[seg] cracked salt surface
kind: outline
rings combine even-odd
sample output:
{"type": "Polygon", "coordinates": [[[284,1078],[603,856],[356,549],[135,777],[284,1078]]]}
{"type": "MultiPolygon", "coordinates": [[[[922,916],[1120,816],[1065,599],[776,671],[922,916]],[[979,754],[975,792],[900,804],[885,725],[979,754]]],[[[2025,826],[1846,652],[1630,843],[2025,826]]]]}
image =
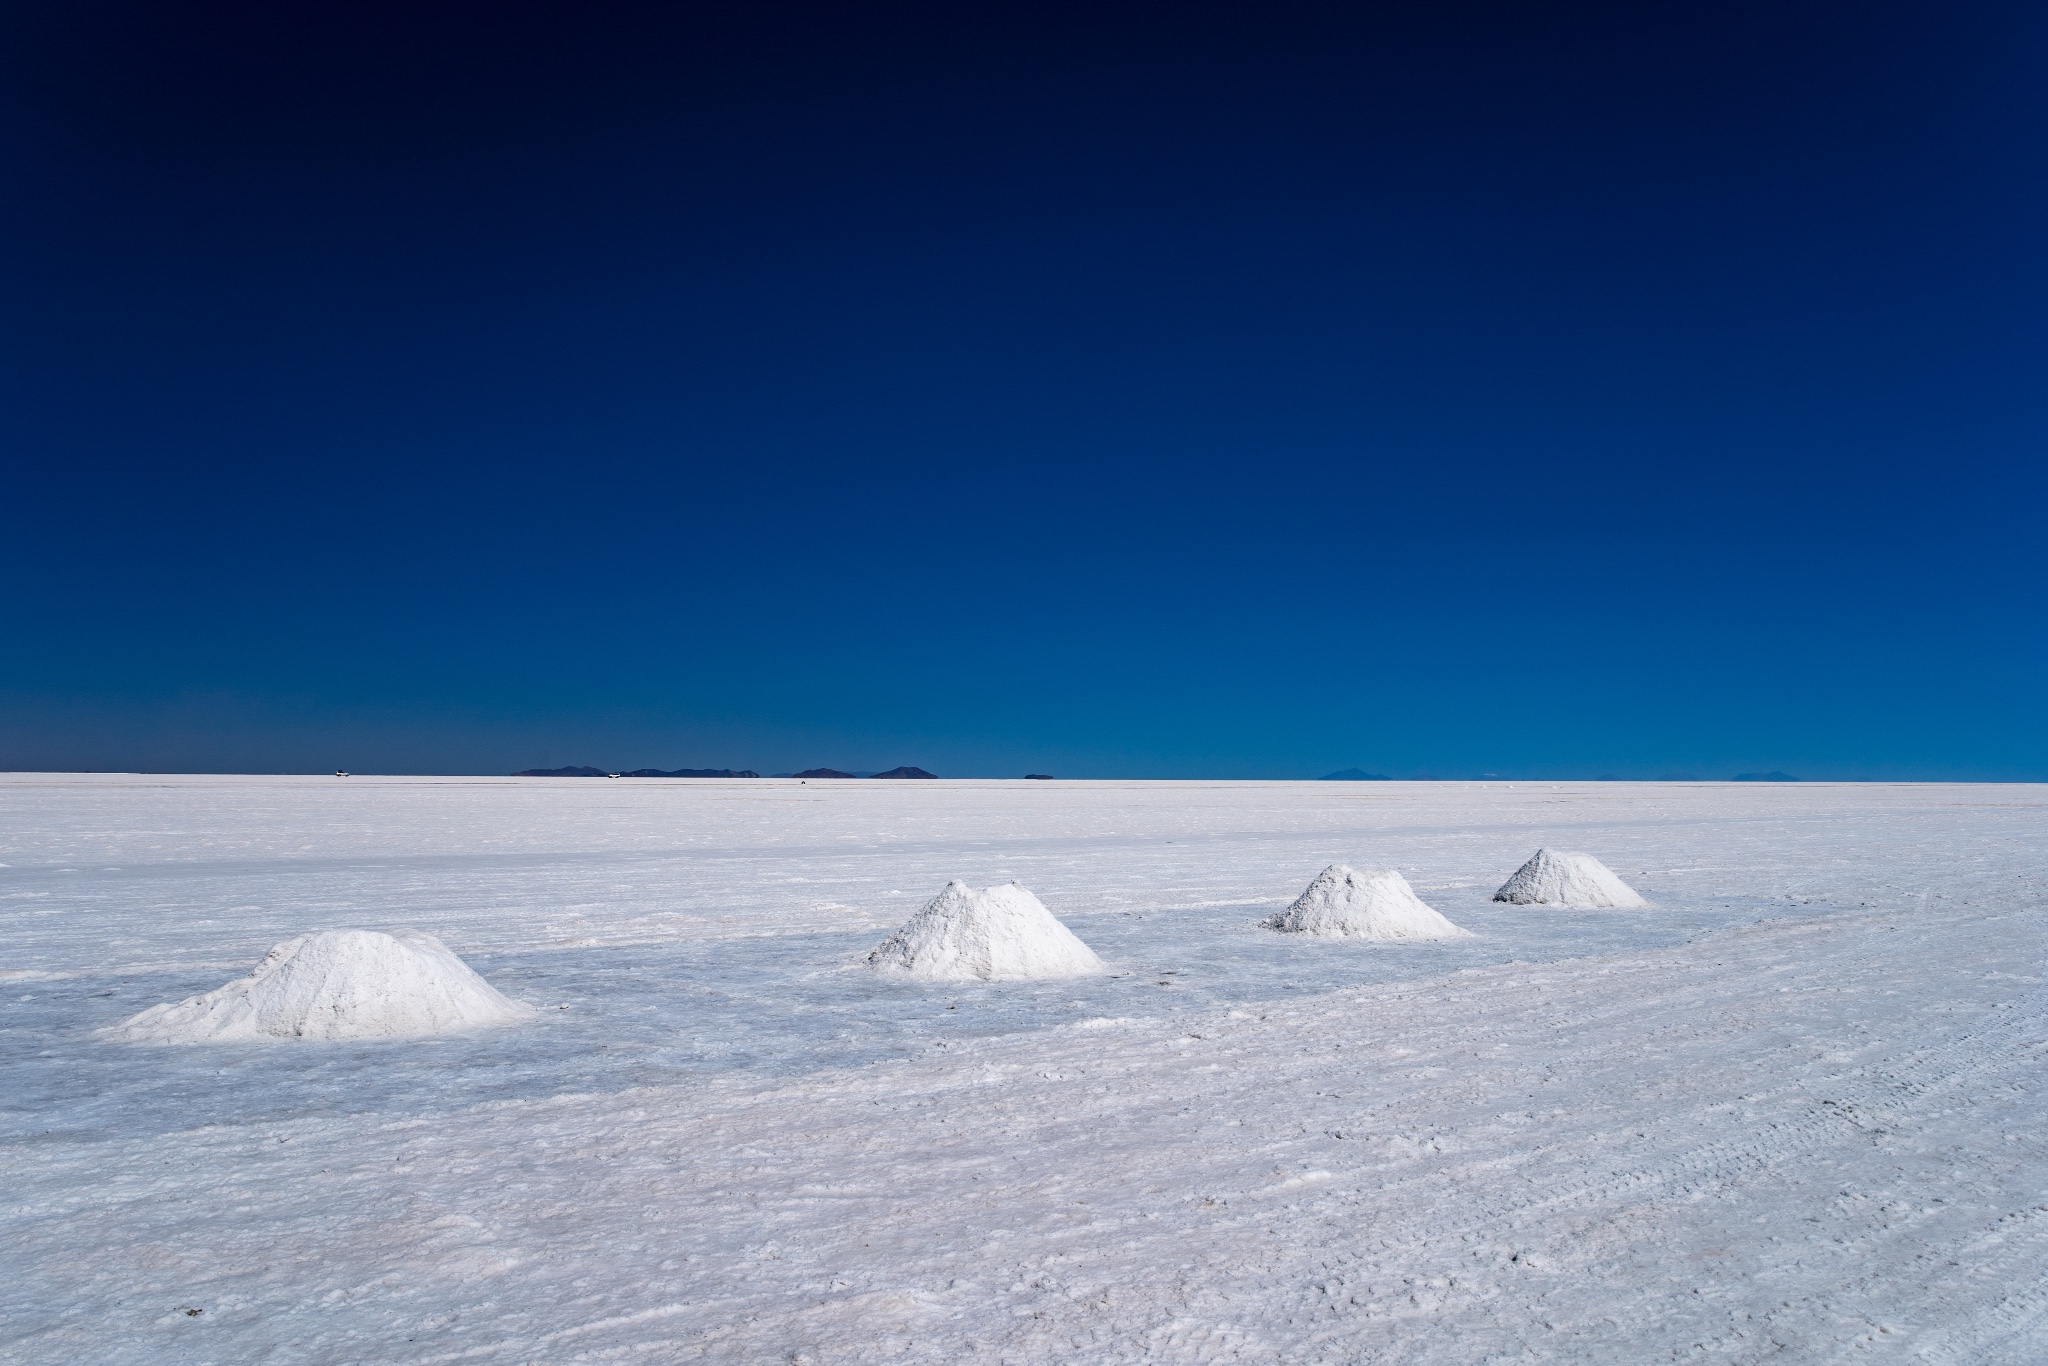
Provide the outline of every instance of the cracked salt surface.
{"type": "Polygon", "coordinates": [[[1121,1361],[1828,1360],[1876,1350],[1919,1361],[2036,1361],[2048,1346],[2048,1161],[2037,1082],[2045,1052],[2041,788],[1379,785],[1367,795],[1318,784],[846,784],[844,792],[764,782],[52,778],[0,776],[0,1172],[3,1176],[0,1360],[113,1362],[542,1360],[1121,1361]],[[91,1030],[215,986],[296,933],[338,925],[427,930],[538,1021],[431,1041],[146,1047],[95,1042],[91,1030]],[[863,971],[862,955],[949,878],[1026,885],[1108,963],[1111,976],[1043,982],[919,984],[863,971]],[[1257,926],[1330,862],[1394,868],[1474,939],[1425,944],[1307,943],[1257,926]],[[1583,913],[1490,904],[1491,891],[1540,843],[1593,850],[1655,907],[1583,913]]]}

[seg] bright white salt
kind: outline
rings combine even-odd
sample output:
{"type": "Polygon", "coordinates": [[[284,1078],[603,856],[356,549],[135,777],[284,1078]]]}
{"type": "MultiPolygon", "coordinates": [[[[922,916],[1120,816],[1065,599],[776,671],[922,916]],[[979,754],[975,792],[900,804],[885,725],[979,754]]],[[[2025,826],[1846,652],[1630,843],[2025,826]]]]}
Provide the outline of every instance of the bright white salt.
{"type": "Polygon", "coordinates": [[[1069,977],[1104,972],[1103,962],[1027,890],[1013,883],[977,890],[956,879],[866,957],[868,966],[930,980],[1008,980],[1069,977]]]}
{"type": "Polygon", "coordinates": [[[248,976],[179,1003],[157,1005],[102,1033],[102,1038],[147,1043],[321,1039],[416,1038],[512,1023],[534,1017],[534,1008],[506,999],[432,935],[403,929],[395,934],[348,930],[312,932],[274,947],[248,976]]]}
{"type": "Polygon", "coordinates": [[[0,774],[0,1248],[0,1363],[256,1362],[289,1354],[308,1361],[700,1359],[1056,1363],[1218,1357],[1463,1366],[1487,1358],[1623,1366],[1785,1342],[1784,1357],[1888,1355],[1999,1366],[2048,1361],[2048,1087],[2038,1086],[2048,1015],[2039,930],[2048,811],[2038,784],[1599,784],[1572,793],[1451,783],[844,783],[838,791],[758,780],[582,786],[566,781],[0,774]],[[547,1019],[445,1042],[115,1047],[88,1031],[226,980],[226,969],[137,995],[183,963],[247,961],[315,923],[279,924],[281,885],[296,905],[415,907],[324,924],[426,928],[547,1019]],[[1549,832],[1567,810],[1578,847],[1659,871],[1653,913],[1490,905],[1486,886],[1440,896],[1481,939],[1405,945],[1253,933],[1248,903],[1315,848],[1394,851],[1440,886],[1499,861],[1501,834],[1549,832]],[[925,982],[850,969],[887,930],[849,935],[849,907],[994,862],[1050,899],[1118,975],[1023,983],[925,982]]]}
{"type": "Polygon", "coordinates": [[[1540,849],[1493,895],[1496,902],[1546,905],[1581,909],[1646,908],[1648,903],[1601,862],[1589,854],[1540,849]]]}
{"type": "Polygon", "coordinates": [[[1327,867],[1292,905],[1263,922],[1267,928],[1328,938],[1357,938],[1386,941],[1426,941],[1470,936],[1420,900],[1398,870],[1370,870],[1361,872],[1341,864],[1327,867]]]}

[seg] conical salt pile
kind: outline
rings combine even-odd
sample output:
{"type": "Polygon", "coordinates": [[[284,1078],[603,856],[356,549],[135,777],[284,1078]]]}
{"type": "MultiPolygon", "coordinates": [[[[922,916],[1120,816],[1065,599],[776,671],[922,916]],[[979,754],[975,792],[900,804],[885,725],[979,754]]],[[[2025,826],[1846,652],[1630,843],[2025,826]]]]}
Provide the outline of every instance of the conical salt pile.
{"type": "Polygon", "coordinates": [[[1579,909],[1644,908],[1649,904],[1602,863],[1589,854],[1539,849],[1495,894],[1492,900],[1509,903],[1545,905],[1579,909]]]}
{"type": "Polygon", "coordinates": [[[506,999],[431,935],[413,930],[389,934],[358,930],[312,932],[274,947],[248,976],[180,1003],[157,1005],[100,1034],[107,1039],[153,1043],[319,1039],[416,1038],[532,1019],[534,1008],[506,999]]]}
{"type": "Polygon", "coordinates": [[[1027,890],[1013,883],[976,891],[957,879],[867,956],[868,966],[930,980],[1007,980],[1068,977],[1105,971],[1103,962],[1027,890]]]}
{"type": "Polygon", "coordinates": [[[1458,927],[1420,900],[1398,870],[1359,871],[1341,864],[1327,867],[1292,905],[1263,922],[1267,928],[1328,938],[1356,938],[1385,941],[1424,941],[1469,937],[1469,932],[1458,927]]]}

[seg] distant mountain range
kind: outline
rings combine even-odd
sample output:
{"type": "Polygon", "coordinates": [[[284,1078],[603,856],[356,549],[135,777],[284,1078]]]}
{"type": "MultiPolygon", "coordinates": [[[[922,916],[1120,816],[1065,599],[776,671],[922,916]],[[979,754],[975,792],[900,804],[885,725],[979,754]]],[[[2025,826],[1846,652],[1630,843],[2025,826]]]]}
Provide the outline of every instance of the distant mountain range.
{"type": "MultiPolygon", "coordinates": [[[[589,766],[566,766],[561,768],[524,770],[509,775],[517,777],[557,778],[578,777],[667,778],[760,778],[760,774],[752,770],[712,769],[681,769],[670,771],[647,768],[617,773],[589,766]]],[[[774,776],[787,778],[812,779],[837,778],[934,779],[938,776],[915,766],[902,766],[888,771],[877,773],[850,773],[828,768],[821,768],[774,776]]]]}
{"type": "MultiPolygon", "coordinates": [[[[650,768],[618,773],[619,777],[642,778],[759,778],[759,774],[751,770],[711,769],[684,769],[665,771],[650,768]]],[[[610,771],[586,766],[570,766],[554,769],[534,769],[512,773],[516,777],[607,777],[614,776],[610,771]]]]}
{"type": "MultiPolygon", "coordinates": [[[[817,779],[934,779],[938,776],[916,766],[902,766],[883,772],[846,772],[826,767],[772,775],[778,778],[817,779]]],[[[646,768],[616,774],[626,778],[752,779],[762,776],[753,770],[711,769],[681,769],[669,771],[646,768]]],[[[609,770],[586,766],[569,766],[558,768],[525,770],[510,775],[518,777],[555,778],[614,776],[609,770]]],[[[1318,781],[1392,781],[1387,775],[1369,772],[1353,767],[1325,775],[1318,781]]],[[[1801,780],[1785,772],[1775,771],[1734,774],[1733,782],[1796,782],[1801,780]]],[[[1658,781],[1697,781],[1688,773],[1661,774],[1658,781]]],[[[1436,781],[1436,774],[1416,773],[1412,781],[1436,781]]],[[[1601,781],[1617,781],[1617,774],[1601,774],[1601,781]]],[[[1027,774],[1027,778],[1045,780],[1051,775],[1027,774]]]]}
{"type": "MultiPolygon", "coordinates": [[[[1753,782],[1795,782],[1800,780],[1793,775],[1776,770],[1768,772],[1745,773],[1734,775],[1734,781],[1753,782]]],[[[1386,775],[1371,773],[1355,768],[1350,768],[1323,776],[1322,781],[1388,780],[1386,775]]],[[[1697,781],[1694,775],[1686,773],[1668,773],[1659,776],[1657,781],[1697,781]]],[[[1602,773],[1596,781],[1626,781],[1614,773],[1602,773]]],[[[1422,781],[1436,780],[1435,775],[1424,773],[1413,774],[1413,780],[1422,781]]],[[[1481,774],[1481,778],[1497,778],[1495,774],[1481,774]]]]}

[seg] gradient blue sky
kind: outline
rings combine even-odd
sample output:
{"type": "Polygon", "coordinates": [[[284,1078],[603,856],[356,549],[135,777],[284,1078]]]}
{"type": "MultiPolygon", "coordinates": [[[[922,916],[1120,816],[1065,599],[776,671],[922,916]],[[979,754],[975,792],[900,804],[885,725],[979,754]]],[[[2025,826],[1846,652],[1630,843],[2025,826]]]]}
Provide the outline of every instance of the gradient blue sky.
{"type": "Polygon", "coordinates": [[[535,765],[928,768],[947,775],[1310,777],[1335,769],[1553,777],[1783,768],[1807,777],[2048,778],[2042,519],[2048,408],[2048,11],[2027,4],[1024,5],[110,4],[14,4],[0,34],[0,455],[0,768],[500,772],[535,765]]]}

